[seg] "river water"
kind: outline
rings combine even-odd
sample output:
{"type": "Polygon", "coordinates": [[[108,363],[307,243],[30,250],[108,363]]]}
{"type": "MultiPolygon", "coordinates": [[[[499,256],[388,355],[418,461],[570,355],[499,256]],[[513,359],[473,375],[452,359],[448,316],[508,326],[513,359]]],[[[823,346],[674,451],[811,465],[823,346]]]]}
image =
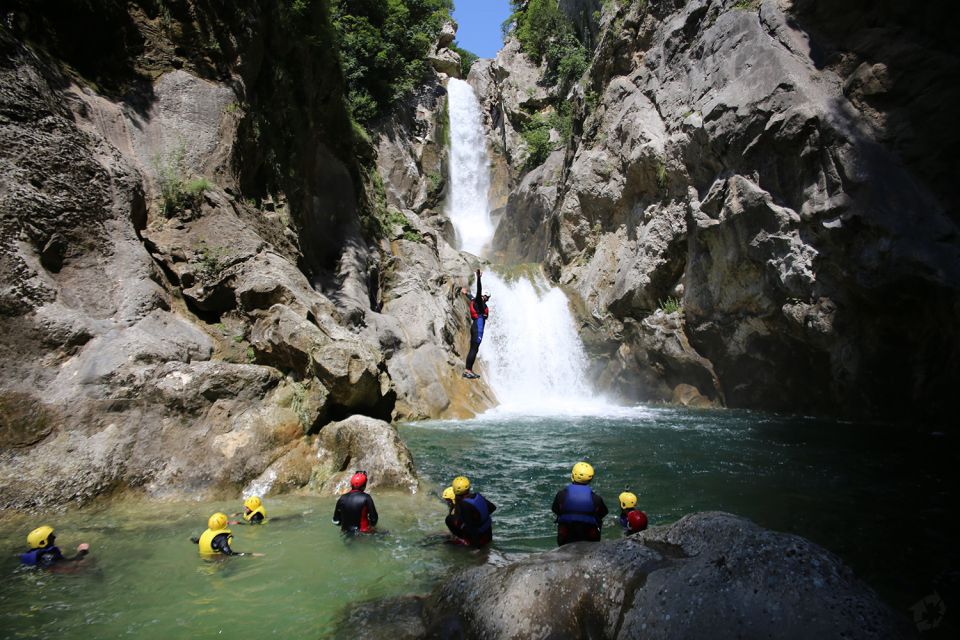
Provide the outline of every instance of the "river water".
{"type": "Polygon", "coordinates": [[[555,531],[549,509],[554,493],[566,482],[572,462],[587,459],[598,469],[594,485],[612,510],[604,538],[620,537],[612,520],[620,490],[636,492],[653,525],[669,523],[693,511],[720,509],[742,514],[769,528],[801,534],[836,552],[901,611],[934,590],[936,577],[956,560],[957,527],[948,516],[956,497],[958,461],[936,437],[895,432],[883,427],[732,411],[701,411],[665,408],[609,409],[607,415],[519,416],[505,412],[465,422],[432,422],[402,425],[400,432],[412,450],[425,487],[419,495],[374,492],[386,536],[345,542],[330,523],[333,499],[282,497],[265,500],[273,520],[263,527],[234,527],[236,549],[263,552],[266,557],[202,561],[190,540],[214,510],[239,510],[239,503],[167,504],[122,503],[36,517],[10,516],[0,526],[4,579],[0,584],[0,629],[4,638],[236,637],[248,633],[286,637],[324,637],[330,635],[347,604],[375,598],[425,592],[442,577],[466,566],[486,561],[487,555],[442,544],[444,507],[436,495],[456,474],[465,473],[496,505],[494,554],[511,557],[553,547],[555,531]],[[19,568],[14,554],[23,548],[26,533],[42,522],[54,525],[64,551],[85,540],[92,545],[90,568],[71,576],[19,568]]]}

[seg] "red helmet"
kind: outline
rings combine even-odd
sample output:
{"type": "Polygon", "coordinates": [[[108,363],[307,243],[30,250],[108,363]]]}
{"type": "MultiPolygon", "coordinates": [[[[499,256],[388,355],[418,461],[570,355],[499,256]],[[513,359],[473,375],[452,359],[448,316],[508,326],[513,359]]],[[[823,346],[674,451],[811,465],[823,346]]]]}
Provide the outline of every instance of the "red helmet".
{"type": "Polygon", "coordinates": [[[638,510],[627,513],[627,521],[630,532],[633,533],[642,531],[646,529],[648,525],[648,520],[646,514],[638,510]]]}
{"type": "Polygon", "coordinates": [[[360,490],[364,489],[367,483],[367,477],[366,473],[362,471],[358,471],[352,476],[350,480],[350,484],[351,488],[356,490],[360,490]]]}

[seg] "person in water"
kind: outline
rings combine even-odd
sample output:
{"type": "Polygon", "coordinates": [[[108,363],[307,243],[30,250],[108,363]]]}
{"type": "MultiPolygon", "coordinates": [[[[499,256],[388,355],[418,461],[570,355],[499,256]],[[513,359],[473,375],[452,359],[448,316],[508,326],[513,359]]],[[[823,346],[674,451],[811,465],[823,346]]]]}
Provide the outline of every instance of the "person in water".
{"type": "Polygon", "coordinates": [[[231,547],[233,538],[231,530],[227,528],[228,518],[226,514],[219,512],[210,516],[208,520],[208,527],[199,538],[190,538],[194,543],[198,544],[198,550],[200,555],[207,558],[221,556],[260,556],[264,554],[234,551],[231,547]]]}
{"type": "Polygon", "coordinates": [[[627,517],[627,528],[624,534],[627,535],[631,535],[646,530],[648,526],[648,520],[646,515],[643,511],[635,510],[629,513],[627,517]]]}
{"type": "Polygon", "coordinates": [[[338,525],[345,534],[374,533],[379,518],[372,497],[364,491],[366,487],[368,479],[365,471],[357,471],[350,479],[351,490],[338,499],[332,520],[334,525],[338,525]]]}
{"type": "Polygon", "coordinates": [[[637,496],[630,492],[622,492],[618,497],[620,502],[621,510],[618,521],[626,536],[643,530],[647,528],[647,519],[646,514],[636,508],[637,500],[637,496]]]}
{"type": "Polygon", "coordinates": [[[442,497],[448,508],[448,514],[445,519],[445,523],[450,533],[453,537],[452,542],[466,545],[468,542],[457,510],[456,499],[456,495],[452,486],[450,486],[443,490],[442,497]]]}
{"type": "Polygon", "coordinates": [[[469,379],[476,379],[480,376],[473,372],[473,368],[483,336],[484,327],[489,314],[489,309],[487,302],[491,296],[482,293],[482,272],[477,268],[476,273],[476,296],[471,296],[467,288],[461,288],[461,293],[468,298],[471,321],[471,338],[469,350],[466,359],[466,367],[462,377],[469,379]]]}
{"type": "Polygon", "coordinates": [[[27,552],[20,554],[21,565],[36,566],[43,568],[50,568],[61,563],[78,562],[84,558],[89,552],[89,546],[86,542],[78,545],[76,555],[69,558],[64,556],[59,548],[55,544],[55,538],[54,529],[48,525],[44,525],[33,530],[27,537],[29,548],[27,552]]]}
{"type": "Polygon", "coordinates": [[[455,498],[455,507],[453,513],[448,518],[448,527],[456,537],[466,541],[471,546],[480,548],[492,542],[492,514],[498,507],[478,493],[471,491],[471,484],[468,478],[460,476],[453,480],[451,485],[455,498]]]}
{"type": "Polygon", "coordinates": [[[243,512],[231,514],[232,517],[243,516],[243,521],[232,521],[228,524],[263,524],[266,520],[266,512],[260,497],[256,496],[250,496],[243,501],[243,512]]]}
{"type": "Polygon", "coordinates": [[[557,515],[557,542],[559,546],[578,541],[599,541],[603,518],[608,514],[608,510],[602,498],[593,491],[589,485],[594,476],[594,468],[586,462],[579,462],[574,465],[571,475],[572,482],[556,494],[551,510],[557,515]]]}

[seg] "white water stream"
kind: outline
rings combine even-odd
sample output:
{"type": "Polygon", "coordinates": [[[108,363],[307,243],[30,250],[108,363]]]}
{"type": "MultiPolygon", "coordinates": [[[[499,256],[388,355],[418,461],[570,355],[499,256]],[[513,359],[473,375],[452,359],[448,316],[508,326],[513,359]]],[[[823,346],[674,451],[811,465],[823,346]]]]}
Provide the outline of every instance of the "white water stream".
{"type": "MultiPolygon", "coordinates": [[[[587,380],[587,360],[567,298],[561,290],[550,285],[543,276],[522,276],[508,282],[488,270],[483,276],[483,291],[490,294],[490,316],[479,352],[479,370],[486,378],[501,404],[495,411],[501,413],[532,415],[594,413],[604,404],[596,397],[587,380]]],[[[448,85],[451,143],[450,175],[451,183],[447,212],[456,230],[461,249],[480,256],[494,235],[488,197],[490,177],[480,106],[471,86],[462,80],[451,79],[448,85]]]]}

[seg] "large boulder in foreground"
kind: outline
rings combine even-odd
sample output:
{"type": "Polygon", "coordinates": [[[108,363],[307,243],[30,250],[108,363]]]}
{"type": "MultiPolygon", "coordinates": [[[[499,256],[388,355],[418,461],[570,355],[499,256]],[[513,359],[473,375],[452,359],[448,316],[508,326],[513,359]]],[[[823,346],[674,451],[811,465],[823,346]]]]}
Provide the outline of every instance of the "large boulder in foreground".
{"type": "MultiPolygon", "coordinates": [[[[669,526],[658,527],[619,541],[574,544],[503,566],[486,565],[464,571],[445,582],[426,600],[411,599],[404,608],[396,600],[389,603],[393,618],[404,622],[391,628],[394,637],[520,638],[808,638],[831,637],[858,638],[901,638],[914,636],[906,621],[886,605],[833,554],[799,536],[768,531],[743,518],[717,511],[690,515],[669,526]],[[416,625],[418,610],[423,625],[416,625]]],[[[374,611],[363,606],[349,614],[347,624],[357,624],[365,610],[374,611]]],[[[358,628],[378,634],[366,618],[358,628]]]]}

